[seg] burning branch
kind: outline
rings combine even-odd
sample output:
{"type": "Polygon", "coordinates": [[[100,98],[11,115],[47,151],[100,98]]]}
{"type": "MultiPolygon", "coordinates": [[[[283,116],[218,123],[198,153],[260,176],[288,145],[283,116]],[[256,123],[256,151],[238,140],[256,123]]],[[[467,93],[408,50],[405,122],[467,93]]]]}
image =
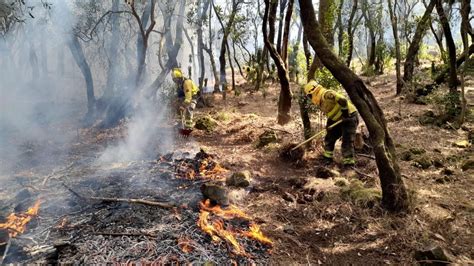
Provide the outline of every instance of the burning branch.
{"type": "Polygon", "coordinates": [[[8,216],[6,222],[4,223],[0,223],[0,229],[5,229],[8,231],[9,235],[11,238],[15,237],[19,234],[23,233],[26,229],[26,225],[33,219],[33,217],[37,216],[39,209],[40,205],[40,201],[38,200],[35,204],[24,213],[17,214],[13,213],[8,216]]]}

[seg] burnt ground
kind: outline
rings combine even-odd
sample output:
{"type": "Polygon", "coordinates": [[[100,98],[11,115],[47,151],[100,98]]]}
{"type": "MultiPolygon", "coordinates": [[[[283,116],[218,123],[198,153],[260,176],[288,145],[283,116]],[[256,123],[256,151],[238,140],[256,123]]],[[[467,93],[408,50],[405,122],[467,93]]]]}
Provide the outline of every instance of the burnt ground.
{"type": "MultiPolygon", "coordinates": [[[[393,76],[382,76],[371,80],[369,88],[375,95],[384,111],[399,155],[414,148],[421,151],[409,161],[400,161],[401,170],[412,197],[412,211],[404,215],[387,213],[377,205],[363,206],[344,197],[340,187],[335,185],[336,178],[324,178],[317,168],[321,141],[316,141],[306,154],[303,160],[296,163],[287,162],[279,158],[281,147],[302,140],[298,108],[295,103],[292,110],[293,121],[284,127],[276,125],[277,84],[269,84],[268,95],[265,99],[258,93],[248,93],[246,83],[240,85],[244,92],[239,98],[229,94],[226,102],[218,95],[211,96],[214,107],[198,109],[196,117],[209,115],[217,120],[219,126],[212,132],[194,130],[192,138],[177,141],[174,146],[175,158],[192,157],[201,147],[210,153],[226,168],[232,171],[249,170],[252,174],[251,187],[234,200],[262,229],[275,242],[271,254],[253,243],[245,243],[245,247],[255,252],[255,258],[241,260],[231,255],[224,243],[216,244],[196,226],[197,216],[196,203],[199,199],[198,183],[177,180],[173,174],[163,174],[159,153],[143,160],[109,163],[102,163],[98,159],[110,144],[117,143],[126,136],[127,122],[112,130],[77,129],[73,124],[56,125],[72,133],[67,144],[59,141],[39,142],[28,142],[9,173],[3,175],[0,189],[1,217],[13,211],[24,211],[37,197],[43,201],[39,216],[29,226],[27,232],[13,241],[11,262],[45,262],[44,257],[26,258],[20,249],[66,240],[54,259],[63,262],[99,263],[110,262],[238,262],[285,265],[292,264],[412,264],[414,251],[431,246],[440,246],[450,253],[454,261],[463,264],[473,263],[473,172],[460,170],[463,159],[472,155],[472,147],[464,148],[453,147],[453,143],[468,138],[465,130],[421,125],[417,119],[428,110],[439,111],[435,105],[416,105],[394,96],[395,85],[393,76]],[[191,205],[178,212],[153,207],[130,204],[108,204],[84,202],[64,187],[63,183],[78,193],[88,196],[143,198],[159,201],[170,201],[180,205],[191,205]],[[257,149],[258,136],[266,130],[274,130],[278,136],[278,142],[257,149]],[[194,251],[187,255],[180,251],[180,240],[192,238],[194,251]],[[423,157],[432,163],[423,170],[417,161],[423,157]],[[104,234],[128,232],[132,235],[113,236],[104,234]],[[184,185],[190,191],[178,189],[184,185]]],[[[377,168],[371,158],[359,156],[357,166],[358,174],[341,173],[347,180],[361,179],[366,187],[379,188],[377,168]]],[[[313,114],[313,123],[318,131],[322,128],[323,117],[313,114]]],[[[473,129],[472,115],[465,127],[473,129]]],[[[330,167],[339,171],[338,163],[330,167]]],[[[340,155],[336,147],[336,162],[340,155]]]]}

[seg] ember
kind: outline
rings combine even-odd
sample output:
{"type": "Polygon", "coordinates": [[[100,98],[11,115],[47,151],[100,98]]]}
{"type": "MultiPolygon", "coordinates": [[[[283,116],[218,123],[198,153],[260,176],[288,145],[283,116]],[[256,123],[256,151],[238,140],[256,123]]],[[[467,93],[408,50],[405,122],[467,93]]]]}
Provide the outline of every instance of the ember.
{"type": "Polygon", "coordinates": [[[38,200],[35,204],[24,213],[17,214],[13,213],[8,216],[6,222],[4,223],[0,223],[0,229],[5,229],[9,231],[9,236],[11,237],[15,237],[19,234],[23,233],[26,229],[26,225],[30,222],[33,217],[37,216],[39,209],[40,205],[40,201],[38,200]]]}
{"type": "Polygon", "coordinates": [[[231,226],[225,226],[224,220],[241,219],[249,221],[250,217],[236,207],[231,205],[228,209],[223,209],[219,206],[210,207],[210,201],[206,200],[205,202],[201,202],[200,205],[201,210],[198,222],[198,226],[211,237],[213,241],[219,241],[223,240],[232,247],[232,252],[237,255],[248,256],[245,250],[236,238],[239,236],[243,236],[252,239],[269,246],[272,246],[272,242],[269,238],[265,237],[258,226],[252,222],[249,227],[249,231],[232,229],[231,226]],[[211,214],[222,219],[216,218],[212,219],[211,214]]]}
{"type": "Polygon", "coordinates": [[[177,164],[176,171],[178,176],[185,179],[189,180],[204,179],[214,180],[224,178],[228,170],[224,168],[218,163],[213,159],[213,156],[201,150],[195,157],[194,159],[185,159],[177,160],[177,164]]]}

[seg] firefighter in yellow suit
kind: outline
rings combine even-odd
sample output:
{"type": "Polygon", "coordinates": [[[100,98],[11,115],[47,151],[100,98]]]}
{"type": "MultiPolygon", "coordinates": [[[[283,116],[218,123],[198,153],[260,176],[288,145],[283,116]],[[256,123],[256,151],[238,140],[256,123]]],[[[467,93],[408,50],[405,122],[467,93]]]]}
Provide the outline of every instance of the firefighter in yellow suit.
{"type": "Polygon", "coordinates": [[[333,161],[333,153],[336,141],[342,137],[342,143],[341,147],[343,158],[342,162],[344,166],[351,166],[355,164],[354,149],[354,143],[358,122],[358,113],[354,105],[343,95],[333,90],[327,89],[320,85],[316,81],[312,80],[303,87],[305,93],[312,103],[317,106],[327,117],[327,123],[326,128],[329,128],[333,124],[342,119],[342,123],[339,124],[328,130],[324,142],[324,149],[323,158],[329,161],[333,161]]]}
{"type": "Polygon", "coordinates": [[[180,106],[181,114],[185,116],[184,122],[184,126],[187,130],[193,128],[193,112],[196,106],[199,89],[196,85],[191,79],[185,78],[180,68],[174,68],[171,73],[173,81],[177,86],[177,97],[180,102],[179,104],[180,106]]]}

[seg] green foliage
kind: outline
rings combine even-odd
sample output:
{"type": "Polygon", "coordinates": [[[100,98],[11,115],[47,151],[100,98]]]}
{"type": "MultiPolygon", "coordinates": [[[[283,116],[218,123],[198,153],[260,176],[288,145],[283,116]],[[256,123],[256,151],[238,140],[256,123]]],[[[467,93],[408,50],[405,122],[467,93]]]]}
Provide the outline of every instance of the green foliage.
{"type": "Polygon", "coordinates": [[[454,93],[444,92],[441,90],[436,90],[428,97],[428,101],[434,104],[440,113],[442,112],[450,117],[456,117],[460,114],[461,110],[461,106],[460,95],[459,93],[454,93]]]}
{"type": "Polygon", "coordinates": [[[438,60],[439,59],[428,52],[433,49],[433,46],[428,45],[423,43],[421,43],[419,53],[419,59],[421,60],[425,60],[433,62],[438,60]]]}
{"type": "Polygon", "coordinates": [[[322,69],[318,69],[315,74],[315,80],[320,84],[326,88],[335,90],[339,90],[342,88],[340,84],[335,78],[332,74],[327,68],[323,67],[322,69]]]}

